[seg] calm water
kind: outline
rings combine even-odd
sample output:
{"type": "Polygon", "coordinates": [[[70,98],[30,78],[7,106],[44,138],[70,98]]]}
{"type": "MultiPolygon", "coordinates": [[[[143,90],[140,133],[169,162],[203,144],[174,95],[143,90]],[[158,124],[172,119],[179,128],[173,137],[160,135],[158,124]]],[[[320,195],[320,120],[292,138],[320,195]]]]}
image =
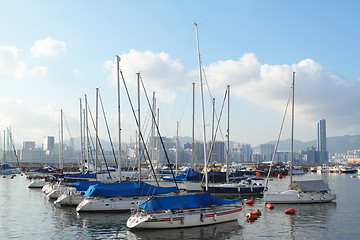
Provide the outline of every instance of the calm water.
{"type": "MultiPolygon", "coordinates": [[[[125,224],[130,213],[98,214],[77,214],[74,208],[55,207],[53,203],[47,200],[40,189],[28,189],[26,185],[30,182],[23,176],[17,176],[13,179],[7,178],[0,178],[0,239],[360,239],[360,174],[332,174],[320,175],[312,173],[304,176],[296,176],[295,179],[319,179],[323,177],[328,182],[330,187],[337,195],[336,203],[319,204],[275,205],[275,209],[268,211],[264,208],[263,198],[253,198],[255,203],[252,207],[245,205],[238,221],[204,227],[169,230],[145,230],[129,231],[125,224]],[[258,208],[262,213],[261,217],[252,223],[247,223],[244,217],[247,213],[258,208]],[[296,214],[291,216],[285,214],[284,211],[291,207],[296,210],[296,214]]],[[[275,179],[269,182],[269,191],[286,190],[289,182],[289,177],[281,179],[275,179]]]]}

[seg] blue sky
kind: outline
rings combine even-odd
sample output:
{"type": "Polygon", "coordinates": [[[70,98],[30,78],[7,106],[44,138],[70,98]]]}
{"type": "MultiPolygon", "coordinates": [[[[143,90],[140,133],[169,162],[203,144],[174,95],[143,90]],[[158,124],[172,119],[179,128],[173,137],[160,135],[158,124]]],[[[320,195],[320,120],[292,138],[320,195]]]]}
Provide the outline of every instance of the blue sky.
{"type": "MultiPolygon", "coordinates": [[[[255,145],[276,139],[291,86],[292,71],[296,71],[295,116],[295,138],[304,141],[316,139],[316,122],[324,117],[327,121],[327,136],[360,135],[359,80],[359,5],[357,1],[118,1],[2,1],[0,3],[0,81],[1,85],[0,106],[0,130],[11,127],[15,141],[35,141],[39,147],[45,136],[59,136],[60,109],[64,110],[67,127],[64,134],[66,138],[79,136],[79,100],[87,94],[91,110],[95,113],[95,88],[99,88],[113,140],[117,140],[117,96],[115,55],[121,55],[120,65],[131,93],[133,104],[137,107],[136,72],[140,72],[149,96],[155,91],[160,118],[160,130],[162,135],[168,137],[176,136],[176,127],[179,120],[179,136],[191,136],[192,114],[192,82],[196,83],[195,138],[202,139],[200,95],[194,22],[198,22],[201,58],[207,81],[204,90],[207,137],[211,136],[212,109],[211,98],[215,98],[216,111],[219,115],[227,84],[230,85],[230,140],[255,145]]],[[[122,88],[122,141],[135,140],[136,125],[125,94],[122,88]]],[[[141,120],[145,137],[149,134],[149,111],[142,93],[141,120]]],[[[225,109],[220,122],[219,141],[225,138],[227,112],[225,109]]],[[[103,117],[100,113],[100,138],[107,138],[103,117]]],[[[290,138],[289,116],[281,139],[290,138]]]]}

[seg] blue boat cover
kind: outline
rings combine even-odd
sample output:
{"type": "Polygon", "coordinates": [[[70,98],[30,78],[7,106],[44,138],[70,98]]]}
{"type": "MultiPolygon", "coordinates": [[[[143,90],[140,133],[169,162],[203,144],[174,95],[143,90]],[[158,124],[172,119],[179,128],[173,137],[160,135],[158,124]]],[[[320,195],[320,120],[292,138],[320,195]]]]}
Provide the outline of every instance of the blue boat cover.
{"type": "MultiPolygon", "coordinates": [[[[202,174],[198,172],[194,171],[190,169],[183,172],[185,172],[185,173],[177,175],[176,177],[175,175],[175,180],[178,181],[183,181],[187,180],[187,178],[199,176],[202,176],[202,174]]],[[[170,175],[171,176],[166,176],[162,178],[165,180],[170,181],[174,181],[174,178],[170,175]]]]}
{"type": "Polygon", "coordinates": [[[88,173],[86,174],[66,174],[65,173],[64,178],[80,178],[78,179],[82,178],[84,179],[85,178],[96,178],[96,173],[88,173]]]}
{"type": "Polygon", "coordinates": [[[110,183],[100,183],[90,186],[84,195],[84,196],[89,197],[107,197],[124,196],[122,197],[131,196],[145,196],[170,193],[174,192],[179,190],[175,187],[160,187],[148,184],[141,181],[139,184],[139,182],[131,181],[132,182],[110,183]]]}
{"type": "Polygon", "coordinates": [[[88,186],[94,185],[100,183],[100,181],[77,181],[79,182],[74,182],[76,190],[79,191],[88,191],[86,190],[90,187],[88,186]]]}
{"type": "Polygon", "coordinates": [[[222,199],[214,196],[209,193],[200,193],[198,194],[192,194],[172,196],[157,197],[153,197],[137,207],[143,209],[147,211],[164,210],[171,209],[197,208],[204,207],[208,207],[216,205],[223,205],[235,203],[239,202],[243,199],[238,198],[231,200],[222,199]]]}

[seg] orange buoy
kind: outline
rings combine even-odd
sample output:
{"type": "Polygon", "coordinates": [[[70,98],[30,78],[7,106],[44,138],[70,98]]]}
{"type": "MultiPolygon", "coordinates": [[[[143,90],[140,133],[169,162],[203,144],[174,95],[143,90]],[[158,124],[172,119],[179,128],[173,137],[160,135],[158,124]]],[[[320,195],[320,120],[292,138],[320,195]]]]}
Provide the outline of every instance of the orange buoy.
{"type": "Polygon", "coordinates": [[[256,172],[255,174],[256,176],[260,176],[260,172],[256,172]]]}
{"type": "Polygon", "coordinates": [[[284,178],[283,177],[283,176],[280,172],[278,175],[279,180],[280,179],[284,178]]]}
{"type": "Polygon", "coordinates": [[[247,213],[246,218],[246,220],[256,220],[258,217],[259,216],[251,213],[247,213]]]}
{"type": "Polygon", "coordinates": [[[258,209],[254,210],[250,213],[252,214],[260,216],[261,214],[260,210],[258,209]]]}
{"type": "Polygon", "coordinates": [[[294,208],[290,208],[290,209],[285,210],[285,213],[288,214],[295,214],[295,212],[294,208]]]}
{"type": "Polygon", "coordinates": [[[266,208],[270,209],[274,209],[274,207],[271,203],[267,203],[266,206],[266,208]]]}
{"type": "Polygon", "coordinates": [[[249,205],[253,204],[253,200],[251,199],[249,200],[248,201],[247,199],[246,204],[251,204],[249,205]]]}

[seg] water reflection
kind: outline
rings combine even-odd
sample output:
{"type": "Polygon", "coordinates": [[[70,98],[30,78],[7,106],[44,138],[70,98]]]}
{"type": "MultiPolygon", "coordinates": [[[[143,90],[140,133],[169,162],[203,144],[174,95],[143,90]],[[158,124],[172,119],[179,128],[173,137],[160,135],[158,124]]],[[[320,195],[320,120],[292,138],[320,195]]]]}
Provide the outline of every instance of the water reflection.
{"type": "Polygon", "coordinates": [[[195,227],[179,229],[150,230],[135,230],[129,231],[129,235],[130,239],[159,239],[157,240],[166,239],[227,239],[232,236],[237,235],[235,236],[241,237],[241,232],[242,228],[236,220],[232,222],[222,223],[218,224],[200,227],[195,227]]]}

